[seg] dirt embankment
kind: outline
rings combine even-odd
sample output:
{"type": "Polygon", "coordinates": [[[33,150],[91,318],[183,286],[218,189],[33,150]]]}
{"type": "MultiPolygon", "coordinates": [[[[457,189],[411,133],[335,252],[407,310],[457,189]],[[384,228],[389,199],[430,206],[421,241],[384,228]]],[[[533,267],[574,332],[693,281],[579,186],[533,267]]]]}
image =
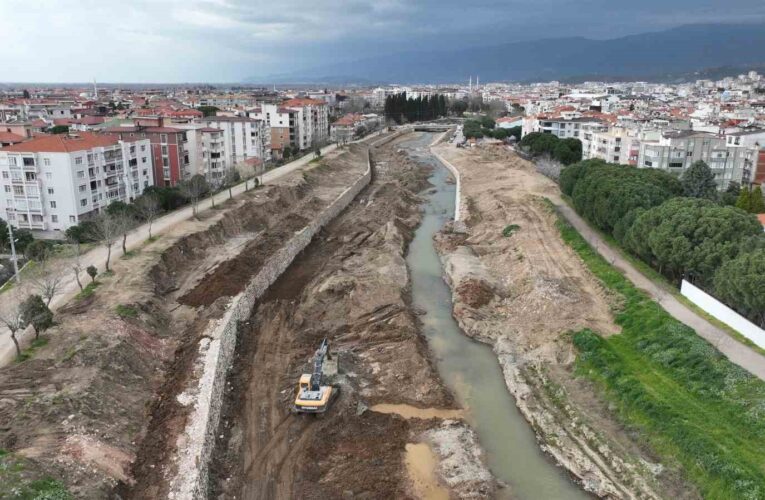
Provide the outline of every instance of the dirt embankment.
{"type": "Polygon", "coordinates": [[[656,464],[641,445],[630,440],[628,431],[619,427],[609,415],[609,409],[586,382],[573,375],[575,354],[568,332],[589,328],[605,334],[619,333],[612,316],[614,300],[561,239],[555,225],[555,215],[542,198],[559,196],[557,185],[534,171],[532,166],[501,146],[488,146],[468,151],[441,144],[435,150],[460,170],[463,201],[467,210],[464,233],[447,228],[437,237],[437,247],[442,257],[447,279],[453,290],[454,316],[467,334],[492,345],[502,366],[508,388],[514,396],[519,408],[535,430],[541,445],[589,491],[606,498],[655,498],[667,496],[693,497],[675,471],[656,464]]]}
{"type": "MultiPolygon", "coordinates": [[[[373,181],[337,219],[328,225],[271,288],[257,306],[237,346],[235,363],[229,379],[211,480],[211,498],[285,499],[292,498],[411,498],[415,493],[405,466],[406,444],[430,438],[426,431],[440,428],[440,419],[410,418],[369,410],[377,403],[406,404],[418,407],[454,408],[454,401],[439,380],[419,331],[417,318],[409,303],[409,278],[404,255],[420,217],[418,192],[426,186],[427,171],[397,151],[395,142],[373,153],[377,166],[373,181]],[[331,350],[338,357],[340,373],[332,380],[340,389],[340,397],[322,418],[289,413],[299,375],[306,372],[312,354],[324,336],[330,340],[331,350]]],[[[494,486],[491,477],[455,476],[449,485],[457,496],[489,496],[494,486]]]]}
{"type": "Polygon", "coordinates": [[[0,448],[27,458],[25,465],[29,478],[49,476],[62,480],[77,498],[107,498],[116,494],[124,498],[162,498],[177,433],[183,427],[187,410],[176,399],[194,374],[190,369],[196,356],[198,341],[208,322],[221,316],[229,297],[239,292],[257,271],[261,261],[319,209],[331,201],[366,168],[365,147],[353,146],[343,155],[332,155],[305,173],[297,172],[271,185],[250,192],[215,211],[206,212],[200,220],[187,221],[125,259],[113,259],[114,275],[100,277],[94,295],[73,302],[56,316],[57,325],[46,333],[51,342],[37,350],[30,360],[0,370],[0,448]]]}

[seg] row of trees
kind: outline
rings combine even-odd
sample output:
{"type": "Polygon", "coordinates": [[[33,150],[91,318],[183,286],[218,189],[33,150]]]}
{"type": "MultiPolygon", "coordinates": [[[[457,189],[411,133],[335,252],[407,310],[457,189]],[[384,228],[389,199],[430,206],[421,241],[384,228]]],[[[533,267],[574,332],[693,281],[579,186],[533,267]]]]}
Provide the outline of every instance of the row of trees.
{"type": "Polygon", "coordinates": [[[656,169],[639,169],[606,163],[601,160],[587,160],[564,168],[560,176],[561,191],[571,197],[576,210],[600,229],[612,235],[629,251],[675,282],[684,278],[707,289],[731,306],[765,327],[765,238],[761,224],[751,213],[730,203],[731,198],[748,199],[750,206],[760,202],[751,198],[762,195],[756,190],[740,189],[736,197],[731,193],[718,193],[712,172],[704,162],[697,162],[678,179],[670,174],[656,169]]]}
{"type": "Polygon", "coordinates": [[[384,110],[386,119],[392,119],[398,124],[409,122],[426,121],[446,116],[448,111],[447,101],[444,95],[436,94],[432,96],[419,97],[415,98],[408,98],[405,92],[398,94],[387,96],[385,101],[384,110]]]}
{"type": "Polygon", "coordinates": [[[556,136],[552,134],[539,132],[532,132],[523,137],[519,144],[523,149],[535,157],[548,156],[564,165],[570,165],[582,160],[582,142],[578,139],[572,138],[560,139],[556,136]]]}

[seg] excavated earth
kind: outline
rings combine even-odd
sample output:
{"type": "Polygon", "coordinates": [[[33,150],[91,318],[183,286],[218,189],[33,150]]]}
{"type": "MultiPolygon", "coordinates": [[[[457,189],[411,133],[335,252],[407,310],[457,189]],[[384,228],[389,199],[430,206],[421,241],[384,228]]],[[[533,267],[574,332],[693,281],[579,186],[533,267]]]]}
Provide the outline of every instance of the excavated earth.
{"type": "Polygon", "coordinates": [[[179,431],[184,428],[187,411],[176,399],[191,380],[198,342],[208,323],[222,316],[225,302],[242,290],[260,267],[265,257],[281,246],[297,230],[365,172],[367,145],[354,145],[313,164],[309,170],[295,172],[267,186],[249,192],[180,225],[122,259],[115,247],[112,260],[113,274],[100,275],[94,294],[74,300],[56,315],[56,325],[44,334],[49,343],[36,349],[29,360],[0,369],[0,449],[23,462],[24,478],[50,477],[62,481],[76,498],[164,498],[169,477],[173,474],[171,459],[179,431]]]}
{"type": "Polygon", "coordinates": [[[428,170],[415,164],[392,143],[372,152],[375,165],[373,181],[339,217],[326,226],[259,302],[244,332],[240,335],[233,369],[230,374],[212,472],[210,498],[280,499],[373,498],[413,498],[416,494],[406,466],[406,444],[452,438],[455,443],[444,452],[454,457],[473,457],[451,466],[452,478],[441,478],[455,497],[470,498],[491,496],[496,485],[482,462],[472,430],[459,420],[433,418],[439,411],[425,411],[418,419],[369,409],[378,404],[410,405],[415,414],[418,408],[453,409],[456,404],[439,379],[418,326],[417,314],[409,304],[409,277],[404,256],[420,217],[418,192],[427,186],[428,170]],[[326,336],[339,364],[339,374],[331,379],[341,393],[328,412],[320,417],[290,413],[299,375],[310,371],[309,361],[315,349],[326,336]]]}
{"type": "Polygon", "coordinates": [[[492,346],[503,369],[506,385],[515,398],[518,408],[534,429],[541,446],[587,490],[602,498],[699,498],[695,491],[671,464],[658,464],[645,447],[631,437],[630,431],[621,427],[595,389],[574,373],[575,354],[569,333],[587,327],[609,336],[619,331],[613,320],[613,310],[618,307],[618,299],[609,293],[562,240],[555,225],[556,215],[544,198],[560,201],[556,183],[534,171],[534,165],[522,159],[501,145],[488,145],[466,151],[442,143],[432,149],[460,170],[464,221],[444,229],[437,237],[436,246],[443,261],[446,279],[453,291],[454,316],[465,333],[492,346]]]}

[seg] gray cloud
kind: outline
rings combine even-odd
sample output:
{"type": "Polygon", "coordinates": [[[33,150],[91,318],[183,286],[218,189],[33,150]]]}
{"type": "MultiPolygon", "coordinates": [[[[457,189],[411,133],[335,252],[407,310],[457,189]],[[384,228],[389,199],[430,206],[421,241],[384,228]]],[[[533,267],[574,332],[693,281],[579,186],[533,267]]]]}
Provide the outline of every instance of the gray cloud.
{"type": "Polygon", "coordinates": [[[617,0],[421,0],[173,0],[0,0],[0,15],[4,28],[0,32],[0,46],[4,47],[1,81],[87,81],[94,77],[102,81],[238,81],[246,77],[289,72],[297,68],[398,51],[429,50],[460,45],[476,46],[503,42],[563,36],[606,38],[662,29],[686,23],[761,21],[765,18],[765,4],[760,0],[727,0],[723,6],[719,0],[645,0],[640,2],[617,0]]]}

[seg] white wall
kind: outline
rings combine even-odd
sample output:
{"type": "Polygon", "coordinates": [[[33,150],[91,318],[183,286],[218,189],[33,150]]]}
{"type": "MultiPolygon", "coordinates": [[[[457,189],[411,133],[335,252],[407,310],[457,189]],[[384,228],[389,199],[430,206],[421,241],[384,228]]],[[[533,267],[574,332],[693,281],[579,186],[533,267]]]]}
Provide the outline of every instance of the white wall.
{"type": "Polygon", "coordinates": [[[681,293],[695,304],[708,313],[740,333],[760,347],[765,349],[765,331],[754,324],[699,288],[684,280],[683,279],[681,287],[681,293]]]}

